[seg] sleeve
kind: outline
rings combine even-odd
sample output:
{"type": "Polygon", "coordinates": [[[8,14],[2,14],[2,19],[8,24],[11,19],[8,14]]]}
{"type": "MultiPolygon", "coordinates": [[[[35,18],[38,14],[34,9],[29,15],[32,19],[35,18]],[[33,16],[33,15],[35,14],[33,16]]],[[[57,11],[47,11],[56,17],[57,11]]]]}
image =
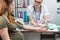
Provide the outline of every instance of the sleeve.
{"type": "Polygon", "coordinates": [[[5,28],[7,27],[7,23],[4,21],[5,20],[1,18],[0,21],[0,29],[5,28]]]}
{"type": "Polygon", "coordinates": [[[43,16],[49,16],[49,12],[48,11],[47,6],[44,7],[44,12],[43,16]]]}
{"type": "Polygon", "coordinates": [[[43,17],[44,15],[46,17],[48,22],[51,20],[50,13],[48,11],[47,6],[45,6],[44,9],[43,17]]]}
{"type": "Polygon", "coordinates": [[[32,12],[30,8],[27,8],[27,15],[30,16],[31,16],[31,14],[32,12]]]}
{"type": "Polygon", "coordinates": [[[23,24],[17,22],[17,28],[21,29],[25,29],[23,27],[23,24]]]}

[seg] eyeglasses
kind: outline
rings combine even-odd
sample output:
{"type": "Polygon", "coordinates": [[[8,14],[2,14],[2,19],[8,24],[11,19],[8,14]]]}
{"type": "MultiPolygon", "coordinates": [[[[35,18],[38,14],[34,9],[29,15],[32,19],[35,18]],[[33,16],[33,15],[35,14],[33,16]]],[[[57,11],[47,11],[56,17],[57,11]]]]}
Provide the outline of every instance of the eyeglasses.
{"type": "Polygon", "coordinates": [[[43,2],[34,1],[39,4],[43,2]]]}

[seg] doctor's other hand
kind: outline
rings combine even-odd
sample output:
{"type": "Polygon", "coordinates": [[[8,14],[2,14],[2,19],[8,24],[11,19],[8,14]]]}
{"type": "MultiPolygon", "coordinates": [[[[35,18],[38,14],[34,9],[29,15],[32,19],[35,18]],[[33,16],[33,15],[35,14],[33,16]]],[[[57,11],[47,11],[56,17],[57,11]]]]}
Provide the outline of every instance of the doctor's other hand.
{"type": "Polygon", "coordinates": [[[36,32],[38,32],[49,31],[47,30],[49,29],[40,27],[36,27],[34,28],[36,32]]]}

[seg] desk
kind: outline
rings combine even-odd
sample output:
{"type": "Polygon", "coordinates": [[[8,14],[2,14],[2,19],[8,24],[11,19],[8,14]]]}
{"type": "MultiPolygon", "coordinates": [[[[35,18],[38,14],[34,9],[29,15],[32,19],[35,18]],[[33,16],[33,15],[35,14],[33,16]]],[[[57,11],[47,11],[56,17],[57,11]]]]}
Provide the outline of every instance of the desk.
{"type": "MultiPolygon", "coordinates": [[[[58,29],[53,29],[55,30],[48,30],[48,32],[43,33],[45,32],[41,32],[41,36],[44,35],[45,35],[46,38],[46,35],[48,35],[47,38],[50,36],[54,38],[53,40],[57,40],[57,38],[56,34],[58,31],[58,29]],[[52,33],[54,34],[49,34],[51,33],[52,33]],[[48,34],[47,34],[47,33],[48,33],[48,34]]],[[[42,40],[42,36],[41,39],[42,40]]]]}
{"type": "MultiPolygon", "coordinates": [[[[56,38],[56,34],[58,31],[58,29],[53,29],[55,30],[48,30],[47,32],[45,31],[41,32],[43,31],[38,32],[32,32],[34,33],[40,33],[40,36],[41,38],[39,39],[42,40],[42,38],[41,36],[44,35],[45,34],[46,36],[47,33],[51,34],[49,33],[53,33],[54,39],[55,40],[56,40],[57,36],[56,38]]],[[[33,31],[21,30],[17,30],[22,32],[25,33],[30,33],[33,31]]],[[[24,24],[23,19],[19,19],[21,18],[15,20],[18,21],[23,24],[24,24]]]]}
{"type": "Polygon", "coordinates": [[[41,31],[40,37],[41,35],[41,39],[39,40],[43,40],[43,39],[47,40],[51,39],[49,40],[57,40],[56,32],[44,32],[42,33],[41,31]]]}
{"type": "MultiPolygon", "coordinates": [[[[24,33],[28,33],[26,34],[31,33],[38,33],[36,35],[39,33],[41,34],[39,34],[40,36],[40,40],[44,40],[42,39],[44,35],[45,36],[50,37],[52,35],[54,39],[52,40],[56,40],[57,38],[56,34],[58,31],[58,29],[53,29],[55,30],[48,30],[47,32],[43,31],[42,33],[40,30],[40,32],[36,32],[24,30],[17,30],[23,32],[24,33]]],[[[26,35],[25,34],[25,36],[26,36],[26,35]]]]}

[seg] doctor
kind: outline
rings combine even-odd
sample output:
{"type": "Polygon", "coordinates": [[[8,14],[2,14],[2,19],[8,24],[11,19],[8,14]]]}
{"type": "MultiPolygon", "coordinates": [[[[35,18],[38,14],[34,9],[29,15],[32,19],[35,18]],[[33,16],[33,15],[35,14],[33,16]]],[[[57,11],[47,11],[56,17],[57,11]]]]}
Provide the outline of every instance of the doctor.
{"type": "Polygon", "coordinates": [[[28,6],[27,10],[30,22],[30,24],[34,25],[35,26],[40,26],[41,28],[45,28],[41,25],[38,24],[42,24],[40,23],[45,24],[46,27],[48,25],[47,21],[47,17],[49,14],[47,7],[43,4],[42,5],[43,0],[34,0],[34,3],[29,6],[28,6]]]}

